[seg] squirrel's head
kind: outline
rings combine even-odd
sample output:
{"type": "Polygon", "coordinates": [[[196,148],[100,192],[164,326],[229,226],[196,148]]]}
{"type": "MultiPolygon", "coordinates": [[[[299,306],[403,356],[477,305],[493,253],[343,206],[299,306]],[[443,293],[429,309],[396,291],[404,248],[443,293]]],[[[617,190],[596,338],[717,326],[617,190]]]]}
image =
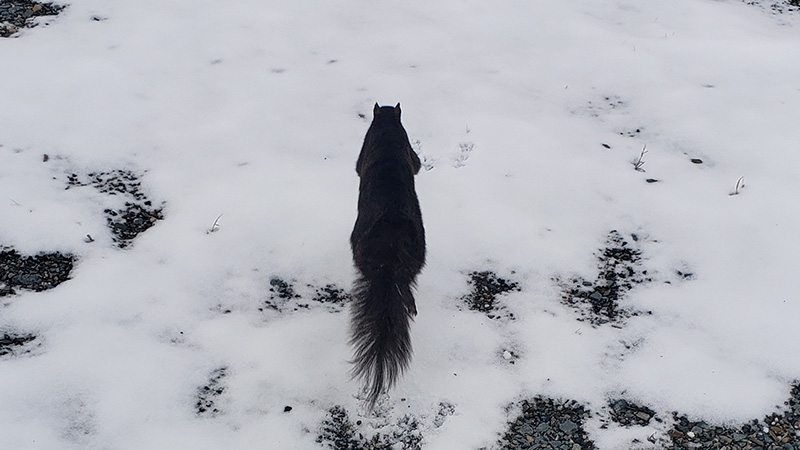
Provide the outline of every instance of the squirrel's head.
{"type": "Polygon", "coordinates": [[[388,119],[392,118],[397,121],[400,122],[401,112],[400,103],[393,107],[389,106],[384,106],[382,107],[376,102],[373,109],[373,120],[384,119],[388,119]]]}

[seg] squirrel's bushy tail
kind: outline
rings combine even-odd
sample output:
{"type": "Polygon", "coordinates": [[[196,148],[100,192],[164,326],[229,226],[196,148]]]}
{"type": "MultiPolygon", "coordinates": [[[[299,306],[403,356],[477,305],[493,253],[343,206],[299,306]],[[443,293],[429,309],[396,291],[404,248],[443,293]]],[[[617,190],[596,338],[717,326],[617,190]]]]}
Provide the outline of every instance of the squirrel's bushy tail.
{"type": "Polygon", "coordinates": [[[372,410],[378,398],[382,392],[392,387],[398,378],[410,363],[412,352],[409,330],[410,322],[415,312],[412,290],[413,281],[399,282],[388,271],[375,274],[368,278],[363,274],[356,280],[351,321],[351,343],[354,347],[354,354],[352,376],[361,380],[365,387],[368,409],[372,410]]]}

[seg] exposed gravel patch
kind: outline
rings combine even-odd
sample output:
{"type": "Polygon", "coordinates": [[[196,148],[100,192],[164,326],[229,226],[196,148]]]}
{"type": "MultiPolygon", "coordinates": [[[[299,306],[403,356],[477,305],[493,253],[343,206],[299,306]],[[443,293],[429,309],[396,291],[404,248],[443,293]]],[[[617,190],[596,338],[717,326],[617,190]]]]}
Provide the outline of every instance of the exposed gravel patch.
{"type": "MultiPolygon", "coordinates": [[[[124,206],[120,208],[107,208],[103,211],[106,215],[107,224],[112,233],[114,241],[120,248],[126,248],[140,234],[155,225],[158,220],[163,220],[163,206],[155,207],[152,201],[142,192],[140,175],[128,170],[115,170],[107,172],[94,172],[82,177],[74,173],[67,175],[67,189],[78,187],[91,186],[99,192],[111,196],[120,196],[125,199],[124,206]]],[[[91,236],[87,236],[87,241],[92,241],[91,236]]]]}
{"type": "Polygon", "coordinates": [[[31,352],[31,345],[37,338],[37,336],[30,334],[3,333],[0,339],[0,357],[8,355],[17,356],[31,352]]]}
{"type": "Polygon", "coordinates": [[[504,313],[504,308],[498,301],[498,297],[504,293],[521,290],[518,283],[514,281],[501,278],[495,273],[491,271],[474,271],[469,274],[468,282],[472,287],[472,291],[461,298],[467,305],[470,310],[479,311],[485,313],[489,318],[494,319],[502,317],[514,318],[513,313],[504,313]]]}
{"type": "MultiPolygon", "coordinates": [[[[754,420],[739,427],[713,425],[703,421],[693,421],[679,413],[673,413],[673,424],[667,433],[668,440],[657,439],[651,436],[650,445],[641,444],[634,447],[668,450],[800,450],[800,382],[793,385],[788,399],[780,410],[760,420],[754,420]]],[[[583,423],[592,415],[586,407],[570,400],[564,401],[541,397],[522,402],[520,415],[508,425],[508,429],[493,449],[498,450],[525,449],[583,450],[596,448],[583,429],[583,423]]],[[[649,408],[624,399],[610,399],[609,404],[610,418],[624,427],[653,425],[653,421],[662,423],[656,412],[649,408]]]]}
{"type": "Polygon", "coordinates": [[[800,12],[800,0],[743,0],[746,4],[751,5],[758,6],[775,14],[781,14],[796,13],[800,12]]]}
{"type": "Polygon", "coordinates": [[[321,425],[317,437],[317,442],[333,450],[380,450],[384,449],[401,450],[419,450],[423,448],[423,431],[431,427],[436,428],[440,427],[449,415],[453,414],[455,410],[453,405],[443,402],[439,406],[438,411],[425,423],[413,415],[404,415],[390,425],[381,427],[381,431],[374,434],[370,437],[365,437],[359,430],[362,426],[362,420],[352,422],[344,408],[340,406],[335,406],[328,411],[328,415],[321,425]]]}
{"type": "Polygon", "coordinates": [[[624,399],[615,399],[609,401],[610,415],[612,420],[624,426],[633,426],[631,425],[647,426],[656,415],[656,413],[648,407],[639,405],[624,399]]]}
{"type": "Polygon", "coordinates": [[[51,253],[42,253],[31,256],[23,256],[13,249],[0,247],[0,297],[15,294],[17,288],[39,292],[53,288],[69,279],[75,260],[74,256],[57,252],[51,253]]]}
{"type": "Polygon", "coordinates": [[[0,37],[6,38],[13,35],[23,28],[31,28],[36,26],[35,17],[44,16],[54,16],[60,13],[66,7],[64,6],[27,0],[2,0],[0,3],[0,37]]]}
{"type": "Polygon", "coordinates": [[[221,409],[218,405],[218,399],[224,392],[226,388],[222,382],[227,375],[227,367],[221,367],[211,372],[207,384],[199,388],[196,395],[195,412],[198,416],[207,417],[214,417],[221,413],[221,409]]]}
{"type": "MultiPolygon", "coordinates": [[[[579,321],[587,321],[596,326],[608,323],[617,323],[624,319],[640,313],[622,308],[620,302],[628,291],[638,284],[653,281],[648,276],[648,272],[641,267],[642,253],[631,245],[618,231],[612,230],[608,236],[605,248],[601,249],[597,256],[598,268],[598,276],[593,282],[575,276],[566,282],[558,277],[553,280],[562,287],[562,301],[580,312],[579,321]]],[[[633,233],[630,238],[635,242],[640,239],[633,233]]]]}
{"type": "Polygon", "coordinates": [[[542,397],[536,397],[531,400],[526,400],[521,403],[521,413],[515,420],[508,425],[508,429],[495,448],[503,450],[520,449],[581,450],[590,450],[596,448],[594,442],[589,439],[583,427],[584,421],[590,417],[590,412],[583,406],[572,400],[559,400],[542,397]]]}
{"type": "Polygon", "coordinates": [[[278,277],[274,277],[270,279],[270,284],[271,286],[270,291],[276,295],[270,296],[273,298],[278,297],[276,298],[287,300],[285,299],[300,298],[300,295],[296,294],[294,290],[293,284],[282,279],[278,277]]]}
{"type": "Polygon", "coordinates": [[[288,309],[292,309],[296,311],[302,308],[307,309],[308,305],[301,304],[293,300],[301,298],[301,296],[295,292],[293,281],[287,281],[274,275],[270,280],[269,298],[264,301],[261,307],[259,307],[259,311],[272,310],[280,312],[288,309]]]}
{"type": "Polygon", "coordinates": [[[336,450],[356,450],[364,448],[363,443],[364,439],[362,435],[358,434],[356,427],[350,419],[345,409],[340,406],[334,406],[328,411],[328,415],[321,425],[317,438],[317,442],[327,444],[328,448],[336,450]]]}
{"type": "Polygon", "coordinates": [[[120,248],[125,248],[141,233],[153,226],[159,220],[163,220],[162,209],[149,209],[147,205],[126,202],[123,210],[115,210],[107,209],[104,211],[107,215],[107,223],[112,232],[115,241],[120,248]]]}
{"type": "Polygon", "coordinates": [[[737,428],[712,425],[702,421],[691,421],[685,416],[674,413],[674,427],[667,432],[672,442],[667,448],[673,450],[693,449],[736,450],[800,450],[800,383],[796,383],[792,388],[789,399],[784,404],[782,411],[774,413],[760,421],[754,420],[737,428]]]}
{"type": "Polygon", "coordinates": [[[297,289],[295,280],[287,280],[278,276],[272,276],[270,280],[269,297],[263,301],[258,310],[263,312],[271,310],[280,312],[306,310],[315,305],[324,305],[332,312],[339,312],[350,299],[349,293],[335,284],[328,284],[322,287],[317,287],[311,284],[302,285],[297,289]]]}
{"type": "MultiPolygon", "coordinates": [[[[349,296],[344,289],[339,288],[334,284],[329,284],[325,286],[316,289],[314,301],[322,303],[338,305],[342,305],[349,300],[349,296]]],[[[313,287],[310,284],[309,287],[313,287]]]]}

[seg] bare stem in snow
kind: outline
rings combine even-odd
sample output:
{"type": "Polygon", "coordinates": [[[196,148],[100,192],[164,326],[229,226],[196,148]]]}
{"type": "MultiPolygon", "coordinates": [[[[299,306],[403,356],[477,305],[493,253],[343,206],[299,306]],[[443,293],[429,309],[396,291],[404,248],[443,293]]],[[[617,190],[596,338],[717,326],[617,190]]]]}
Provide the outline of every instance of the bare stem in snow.
{"type": "Polygon", "coordinates": [[[644,164],[643,157],[647,152],[646,148],[646,144],[645,144],[642,150],[638,159],[633,164],[636,171],[645,172],[645,171],[642,167],[644,164]]]}
{"type": "Polygon", "coordinates": [[[739,178],[736,183],[734,192],[730,194],[731,196],[739,194],[741,190],[745,185],[744,180],[744,176],[739,177],[739,178]]]}
{"type": "Polygon", "coordinates": [[[207,232],[207,234],[209,234],[215,232],[220,228],[219,223],[219,221],[223,214],[220,214],[215,220],[212,226],[207,232]]]}

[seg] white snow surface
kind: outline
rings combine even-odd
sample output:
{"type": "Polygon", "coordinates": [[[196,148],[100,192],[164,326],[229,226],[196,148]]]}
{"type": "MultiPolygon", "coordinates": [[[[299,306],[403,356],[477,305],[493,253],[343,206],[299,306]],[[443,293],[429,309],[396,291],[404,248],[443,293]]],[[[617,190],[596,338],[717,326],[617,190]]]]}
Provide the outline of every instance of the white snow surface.
{"type": "Polygon", "coordinates": [[[648,406],[669,422],[672,411],[718,424],[734,424],[768,415],[787,398],[791,383],[800,377],[800,292],[797,257],[800,252],[800,13],[777,14],[734,0],[425,1],[135,1],[73,0],[61,14],[0,44],[0,244],[28,254],[61,250],[79,257],[70,280],[51,290],[2,298],[0,329],[35,333],[40,345],[29,354],[0,359],[0,449],[317,449],[317,431],[329,408],[342,404],[367,435],[380,425],[360,408],[357,383],[349,378],[348,314],[321,306],[280,312],[258,310],[269,296],[271,276],[293,281],[297,290],[333,283],[348,290],[354,277],[348,239],[356,214],[358,179],[353,167],[375,103],[403,106],[403,122],[426,167],[416,179],[427,234],[428,258],[416,292],[419,314],[412,327],[414,361],[385,403],[391,417],[411,414],[420,419],[426,449],[464,449],[493,446],[511,418],[506,405],[538,395],[579,401],[596,414],[586,429],[600,449],[621,449],[667,429],[668,423],[632,429],[598,427],[608,399],[619,395],[648,406]],[[619,326],[593,327],[562,301],[555,277],[596,276],[596,257],[611,230],[639,236],[644,268],[654,280],[631,289],[620,306],[650,313],[628,318],[619,326]],[[164,218],[122,251],[113,244],[103,213],[102,196],[90,188],[64,190],[66,174],[115,169],[137,171],[151,200],[165,203],[164,218]],[[489,270],[520,283],[521,290],[500,297],[515,319],[491,319],[464,306],[469,271],[489,270]],[[220,366],[228,369],[216,417],[196,415],[197,392],[220,366]],[[431,421],[441,401],[455,406],[439,427],[431,421]],[[646,144],[644,173],[632,166],[646,144]],[[692,280],[680,280],[675,270],[694,273],[692,280]],[[741,175],[746,187],[730,196],[741,175]],[[218,232],[206,233],[221,213],[218,232]]]}

